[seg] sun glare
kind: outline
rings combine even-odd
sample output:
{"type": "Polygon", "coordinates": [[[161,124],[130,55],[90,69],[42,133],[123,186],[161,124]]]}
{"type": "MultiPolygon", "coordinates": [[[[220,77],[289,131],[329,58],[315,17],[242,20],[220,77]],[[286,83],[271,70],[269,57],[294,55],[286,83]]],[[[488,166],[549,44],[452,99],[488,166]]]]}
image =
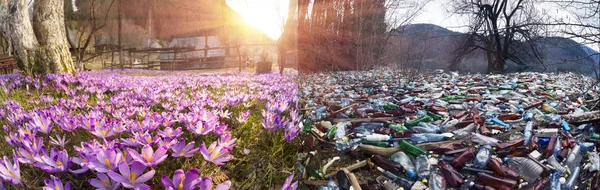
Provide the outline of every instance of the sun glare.
{"type": "Polygon", "coordinates": [[[239,13],[244,20],[246,22],[252,26],[266,34],[269,37],[276,40],[280,37],[283,31],[283,27],[287,16],[288,0],[228,0],[227,2],[235,11],[239,13]]]}

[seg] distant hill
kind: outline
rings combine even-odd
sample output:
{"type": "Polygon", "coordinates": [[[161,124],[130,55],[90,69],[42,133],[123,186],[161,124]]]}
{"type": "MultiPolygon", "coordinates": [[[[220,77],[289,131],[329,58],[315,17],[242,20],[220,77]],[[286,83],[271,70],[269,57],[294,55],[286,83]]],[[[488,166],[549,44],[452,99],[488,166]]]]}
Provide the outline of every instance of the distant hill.
{"type": "MultiPolygon", "coordinates": [[[[481,50],[473,51],[470,56],[464,57],[460,60],[455,59],[458,49],[466,41],[467,35],[462,33],[449,30],[443,27],[431,24],[412,24],[403,26],[391,31],[391,36],[389,42],[392,46],[387,53],[388,61],[398,64],[426,69],[440,69],[449,70],[451,63],[456,61],[459,70],[465,72],[479,72],[483,73],[487,71],[487,63],[485,52],[481,50]]],[[[588,74],[594,74],[594,70],[597,70],[600,57],[596,51],[586,46],[576,42],[570,39],[557,37],[545,37],[537,39],[533,42],[538,48],[541,59],[544,64],[544,67],[536,60],[528,60],[529,65],[523,66],[510,62],[507,63],[507,72],[526,71],[545,71],[549,72],[562,71],[570,71],[588,74]]],[[[528,53],[526,43],[516,43],[517,46],[524,47],[523,53],[528,53]]]]}

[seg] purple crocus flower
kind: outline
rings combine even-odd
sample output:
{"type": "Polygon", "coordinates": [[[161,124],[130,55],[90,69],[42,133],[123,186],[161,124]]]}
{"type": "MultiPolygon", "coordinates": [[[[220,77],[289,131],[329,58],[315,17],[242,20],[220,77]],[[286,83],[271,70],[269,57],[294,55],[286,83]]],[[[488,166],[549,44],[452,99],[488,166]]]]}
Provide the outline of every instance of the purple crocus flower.
{"type": "Polygon", "coordinates": [[[187,157],[191,157],[200,150],[198,149],[200,148],[194,148],[195,142],[191,142],[186,145],[185,139],[180,139],[178,143],[172,146],[171,149],[173,150],[173,154],[172,152],[171,156],[176,157],[180,157],[182,156],[187,157]]]}
{"type": "MultiPolygon", "coordinates": [[[[200,190],[212,190],[213,183],[211,178],[207,176],[201,178],[200,185],[200,190]]],[[[216,186],[215,190],[227,190],[230,188],[231,184],[231,182],[230,181],[226,181],[222,183],[216,186]]]]}
{"type": "Polygon", "coordinates": [[[115,151],[115,150],[111,148],[112,149],[105,149],[101,150],[96,154],[95,159],[90,163],[93,165],[93,169],[101,173],[105,173],[110,170],[115,170],[122,161],[122,155],[119,151],[115,151]]]}
{"type": "MultiPolygon", "coordinates": [[[[298,127],[293,124],[293,122],[288,122],[285,129],[284,130],[285,135],[285,139],[288,143],[289,142],[295,138],[299,132],[300,127],[298,127]]],[[[302,125],[301,121],[300,123],[299,121],[300,125],[302,125]]]]}
{"type": "Polygon", "coordinates": [[[51,179],[45,179],[44,182],[46,186],[41,189],[46,190],[70,190],[70,186],[71,186],[70,182],[65,183],[64,186],[60,179],[52,175],[51,174],[51,179]]]}
{"type": "Polygon", "coordinates": [[[205,160],[213,163],[217,165],[221,166],[226,162],[234,158],[230,154],[230,149],[221,145],[217,146],[217,142],[213,142],[209,147],[207,150],[204,141],[200,147],[200,151],[205,160]]]}
{"type": "Polygon", "coordinates": [[[232,137],[231,134],[225,134],[221,136],[218,141],[219,145],[230,148],[230,149],[234,147],[232,146],[235,146],[235,142],[237,141],[237,138],[230,138],[232,137]]]}
{"type": "Polygon", "coordinates": [[[120,175],[113,171],[108,171],[107,173],[110,178],[116,181],[121,183],[125,188],[135,188],[142,189],[144,188],[149,189],[149,187],[144,183],[152,178],[155,174],[155,170],[152,170],[146,173],[143,173],[145,169],[144,165],[140,162],[134,161],[130,168],[127,163],[124,162],[119,165],[119,169],[120,175]]]}
{"type": "Polygon", "coordinates": [[[202,179],[198,178],[199,174],[197,168],[193,168],[184,174],[184,171],[180,169],[176,170],[174,174],[172,179],[171,179],[166,175],[162,176],[161,181],[166,190],[193,190],[200,184],[201,180],[202,179]]]}
{"type": "MultiPolygon", "coordinates": [[[[107,125],[103,124],[98,126],[97,126],[91,131],[90,132],[94,135],[99,138],[103,138],[104,139],[108,137],[110,137],[114,135],[114,133],[112,129],[112,126],[107,125]]],[[[104,122],[105,121],[101,122],[104,123],[104,122]]]]}
{"type": "Polygon", "coordinates": [[[13,154],[13,162],[11,163],[9,159],[5,156],[3,158],[2,162],[0,162],[0,178],[1,178],[5,181],[7,181],[14,185],[21,184],[21,180],[20,169],[19,163],[17,159],[17,156],[13,154]]]}
{"type": "Polygon", "coordinates": [[[135,150],[128,148],[127,149],[128,152],[134,160],[143,164],[147,167],[151,167],[155,166],[165,160],[168,156],[166,153],[167,152],[167,148],[163,146],[164,147],[159,147],[154,153],[154,151],[150,145],[145,145],[142,149],[141,155],[139,154],[135,150]]]}
{"type": "Polygon", "coordinates": [[[47,117],[43,114],[33,113],[31,117],[32,121],[28,124],[35,127],[41,132],[47,134],[49,134],[52,128],[52,120],[48,117],[47,117]]]}
{"type": "Polygon", "coordinates": [[[68,132],[75,132],[78,127],[78,122],[76,122],[76,120],[69,119],[68,117],[64,117],[64,118],[57,121],[55,122],[57,123],[59,127],[68,132]]]}
{"type": "Polygon", "coordinates": [[[59,146],[64,148],[64,146],[71,140],[66,140],[66,136],[64,134],[61,138],[57,133],[56,135],[55,134],[56,138],[57,139],[55,139],[51,137],[50,138],[50,143],[54,145],[59,146]]]}
{"type": "Polygon", "coordinates": [[[266,110],[262,110],[262,113],[263,119],[261,122],[264,128],[270,131],[274,131],[278,129],[275,119],[276,119],[277,114],[274,113],[266,110]]]}
{"type": "Polygon", "coordinates": [[[215,123],[207,123],[200,121],[194,125],[188,126],[188,129],[197,135],[206,135],[213,131],[215,128],[217,124],[215,123]]]}
{"type": "Polygon", "coordinates": [[[45,171],[50,173],[67,171],[70,167],[71,163],[68,157],[68,154],[66,150],[60,150],[56,148],[52,148],[50,154],[51,155],[42,155],[40,160],[38,161],[40,162],[33,165],[45,171]]]}
{"type": "Polygon", "coordinates": [[[298,185],[298,182],[297,181],[292,184],[292,181],[294,177],[294,171],[286,180],[283,185],[282,190],[296,190],[298,185]]]}
{"type": "Polygon", "coordinates": [[[251,112],[249,111],[245,111],[241,112],[239,116],[237,118],[238,122],[242,124],[246,122],[249,117],[251,112]]]}
{"type": "Polygon", "coordinates": [[[167,140],[169,140],[177,138],[183,134],[182,129],[181,127],[176,128],[178,129],[173,130],[173,128],[169,127],[167,127],[163,130],[158,130],[158,135],[167,140]]]}
{"type": "Polygon", "coordinates": [[[110,179],[106,174],[102,173],[97,173],[98,179],[94,178],[95,179],[89,179],[88,181],[91,185],[95,187],[99,190],[115,190],[119,188],[120,187],[120,183],[116,181],[110,179]]]}

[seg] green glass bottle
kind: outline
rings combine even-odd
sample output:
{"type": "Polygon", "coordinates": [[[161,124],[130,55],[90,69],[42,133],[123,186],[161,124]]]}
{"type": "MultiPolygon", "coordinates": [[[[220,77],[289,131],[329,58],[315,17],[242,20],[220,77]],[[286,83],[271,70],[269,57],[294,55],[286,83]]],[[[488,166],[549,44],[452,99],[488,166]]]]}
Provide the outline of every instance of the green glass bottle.
{"type": "Polygon", "coordinates": [[[304,125],[302,131],[302,132],[306,134],[310,133],[312,127],[312,123],[311,121],[307,119],[306,121],[305,119],[304,125]]]}
{"type": "Polygon", "coordinates": [[[389,127],[390,128],[398,132],[402,132],[408,130],[404,125],[398,124],[390,124],[389,127]]]}
{"type": "Polygon", "coordinates": [[[493,87],[492,88],[488,88],[489,91],[497,91],[500,89],[493,87]]]}
{"type": "Polygon", "coordinates": [[[305,168],[307,173],[312,177],[318,179],[323,179],[324,174],[321,171],[317,169],[315,169],[310,166],[306,166],[305,168]]]}
{"type": "Polygon", "coordinates": [[[434,119],[429,116],[428,115],[424,115],[424,116],[419,117],[415,119],[406,121],[405,124],[405,126],[409,127],[419,125],[417,124],[421,122],[425,122],[434,121],[432,120],[434,119]]]}
{"type": "Polygon", "coordinates": [[[592,139],[600,139],[600,134],[596,133],[593,133],[589,135],[589,138],[592,139]]]}
{"type": "Polygon", "coordinates": [[[387,104],[383,106],[384,110],[393,110],[398,108],[400,107],[392,103],[387,103],[387,104]]]}
{"type": "Polygon", "coordinates": [[[585,112],[589,112],[590,111],[587,107],[583,106],[581,106],[581,109],[585,112]]]}
{"type": "Polygon", "coordinates": [[[441,116],[434,113],[428,111],[426,115],[432,118],[434,121],[441,120],[442,118],[441,116]]]}
{"type": "Polygon", "coordinates": [[[361,143],[363,144],[375,146],[380,147],[386,148],[390,147],[390,144],[388,142],[384,142],[368,141],[362,141],[361,143]]]}
{"type": "Polygon", "coordinates": [[[503,85],[505,86],[500,86],[499,89],[502,90],[512,90],[512,87],[508,85],[503,85]]]}
{"type": "Polygon", "coordinates": [[[404,151],[414,156],[418,156],[423,154],[427,154],[427,151],[414,145],[409,142],[405,140],[401,140],[398,144],[398,147],[404,151]]]}
{"type": "Polygon", "coordinates": [[[337,129],[337,126],[334,126],[327,132],[326,137],[326,138],[330,140],[334,139],[337,129]]]}

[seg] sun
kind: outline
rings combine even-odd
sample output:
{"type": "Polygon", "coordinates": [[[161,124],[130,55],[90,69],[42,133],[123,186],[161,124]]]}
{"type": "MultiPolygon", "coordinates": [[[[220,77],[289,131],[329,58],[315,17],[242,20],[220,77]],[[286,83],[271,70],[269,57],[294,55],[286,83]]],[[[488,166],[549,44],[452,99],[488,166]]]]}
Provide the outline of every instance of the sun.
{"type": "Polygon", "coordinates": [[[247,23],[266,34],[266,35],[274,40],[276,40],[281,36],[287,15],[288,0],[228,0],[227,2],[230,7],[241,15],[242,19],[247,23]]]}

